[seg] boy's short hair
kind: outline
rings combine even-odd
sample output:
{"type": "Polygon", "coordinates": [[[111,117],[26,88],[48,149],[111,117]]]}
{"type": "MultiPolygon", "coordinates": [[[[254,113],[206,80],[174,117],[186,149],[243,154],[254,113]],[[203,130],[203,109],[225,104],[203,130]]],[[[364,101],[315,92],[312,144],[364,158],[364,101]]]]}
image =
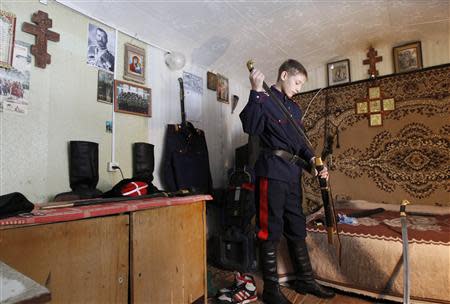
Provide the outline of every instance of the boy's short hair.
{"type": "Polygon", "coordinates": [[[289,75],[294,75],[298,73],[304,74],[306,78],[308,77],[307,72],[305,68],[301,63],[296,60],[292,59],[289,59],[284,62],[283,62],[279,68],[277,81],[280,80],[281,75],[283,71],[287,71],[289,75]]]}

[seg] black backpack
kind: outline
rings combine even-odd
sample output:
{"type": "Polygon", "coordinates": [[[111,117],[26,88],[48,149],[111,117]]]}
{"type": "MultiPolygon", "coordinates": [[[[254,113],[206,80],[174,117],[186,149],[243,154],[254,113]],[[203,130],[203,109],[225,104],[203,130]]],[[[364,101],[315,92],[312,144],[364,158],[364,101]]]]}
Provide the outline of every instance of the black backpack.
{"type": "Polygon", "coordinates": [[[248,229],[255,214],[254,197],[254,191],[255,187],[252,181],[251,175],[245,168],[236,170],[230,175],[229,182],[229,186],[226,192],[226,196],[225,198],[223,212],[224,223],[225,227],[236,227],[244,231],[248,229]]]}

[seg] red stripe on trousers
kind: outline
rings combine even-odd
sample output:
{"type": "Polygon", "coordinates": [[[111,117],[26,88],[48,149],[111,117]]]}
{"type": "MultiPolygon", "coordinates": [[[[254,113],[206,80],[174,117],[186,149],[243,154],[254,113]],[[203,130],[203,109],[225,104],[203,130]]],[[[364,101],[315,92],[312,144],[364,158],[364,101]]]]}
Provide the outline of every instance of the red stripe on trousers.
{"type": "Polygon", "coordinates": [[[259,205],[259,223],[260,229],[258,233],[258,238],[262,240],[267,240],[268,236],[268,179],[266,178],[260,178],[260,182],[259,205]]]}

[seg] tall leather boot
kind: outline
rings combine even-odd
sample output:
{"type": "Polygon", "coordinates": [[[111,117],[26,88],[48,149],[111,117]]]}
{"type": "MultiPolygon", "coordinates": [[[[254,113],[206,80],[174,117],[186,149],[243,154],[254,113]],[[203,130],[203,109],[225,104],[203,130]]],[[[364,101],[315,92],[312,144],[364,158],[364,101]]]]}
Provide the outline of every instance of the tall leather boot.
{"type": "Polygon", "coordinates": [[[133,179],[140,179],[148,183],[149,187],[148,190],[148,194],[160,191],[152,184],[153,179],[153,175],[155,162],[154,157],[154,145],[147,143],[142,142],[138,142],[133,144],[133,179]]]}
{"type": "Polygon", "coordinates": [[[54,199],[56,201],[64,201],[71,200],[96,198],[101,196],[102,192],[97,189],[96,188],[99,179],[98,166],[98,144],[93,142],[81,141],[70,141],[69,146],[69,177],[71,192],[68,192],[57,194],[54,199]]]}
{"type": "Polygon", "coordinates": [[[304,294],[309,293],[321,298],[331,298],[335,295],[334,291],[323,286],[317,283],[314,276],[305,240],[294,241],[292,240],[288,240],[288,244],[291,257],[294,264],[297,269],[297,274],[298,278],[295,284],[295,288],[296,292],[304,294]]]}
{"type": "Polygon", "coordinates": [[[99,179],[98,166],[98,144],[93,142],[83,141],[70,141],[70,159],[69,172],[70,186],[74,193],[78,193],[81,199],[99,197],[102,193],[96,188],[99,179]]]}
{"type": "Polygon", "coordinates": [[[292,304],[282,293],[278,282],[277,261],[277,252],[278,242],[272,241],[262,241],[260,244],[260,258],[263,274],[263,279],[264,283],[263,292],[262,298],[265,304],[292,304]]]}

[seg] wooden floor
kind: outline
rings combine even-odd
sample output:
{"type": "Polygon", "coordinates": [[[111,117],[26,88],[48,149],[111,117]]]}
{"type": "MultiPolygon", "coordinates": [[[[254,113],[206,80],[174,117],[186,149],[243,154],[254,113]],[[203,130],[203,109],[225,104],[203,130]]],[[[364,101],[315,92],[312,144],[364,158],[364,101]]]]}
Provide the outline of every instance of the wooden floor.
{"type": "MultiPolygon", "coordinates": [[[[322,299],[309,294],[305,295],[299,294],[292,290],[286,287],[280,287],[285,296],[294,304],[355,304],[378,303],[391,303],[389,302],[383,302],[372,300],[369,298],[364,298],[341,293],[336,293],[335,297],[331,299],[322,299]]],[[[234,277],[233,272],[221,270],[212,266],[208,266],[209,273],[211,277],[212,285],[218,289],[229,286],[233,283],[234,277]]],[[[262,287],[262,280],[257,276],[255,277],[258,291],[258,298],[260,298],[262,287]]],[[[214,298],[208,299],[208,304],[212,304],[216,303],[214,298]]],[[[264,304],[259,299],[255,304],[264,304]]]]}

